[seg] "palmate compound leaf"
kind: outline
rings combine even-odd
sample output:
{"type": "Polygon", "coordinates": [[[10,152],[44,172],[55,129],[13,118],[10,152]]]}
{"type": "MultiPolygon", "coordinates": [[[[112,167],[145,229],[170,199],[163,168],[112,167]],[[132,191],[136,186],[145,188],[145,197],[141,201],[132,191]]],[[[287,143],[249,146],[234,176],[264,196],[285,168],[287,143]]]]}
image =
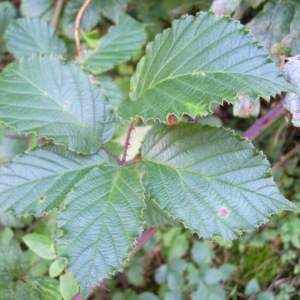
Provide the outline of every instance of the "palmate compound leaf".
{"type": "Polygon", "coordinates": [[[97,152],[102,144],[110,140],[113,133],[113,114],[109,108],[107,100],[99,88],[92,84],[88,75],[83,72],[80,67],[72,63],[63,64],[58,57],[51,56],[41,56],[23,57],[14,64],[9,65],[0,76],[0,120],[6,122],[7,125],[16,127],[18,133],[36,132],[39,137],[46,137],[54,140],[54,143],[64,145],[74,152],[89,154],[97,152]]]}
{"type": "Polygon", "coordinates": [[[145,206],[143,199],[143,191],[137,171],[135,166],[131,165],[122,167],[111,164],[106,164],[94,169],[79,182],[68,196],[65,203],[65,209],[61,211],[57,227],[62,231],[62,236],[57,239],[58,255],[68,258],[70,269],[74,274],[79,283],[81,290],[81,294],[85,297],[90,293],[93,287],[100,284],[103,279],[108,277],[115,272],[123,269],[125,262],[134,248],[135,241],[141,234],[143,225],[142,212],[145,206]]]}
{"type": "Polygon", "coordinates": [[[58,38],[53,27],[46,23],[38,19],[27,19],[24,18],[13,21],[10,25],[6,31],[5,34],[9,51],[13,53],[15,57],[20,57],[26,55],[31,55],[34,53],[38,54],[41,53],[52,53],[61,56],[65,55],[66,49],[65,45],[62,40],[58,38]]]}
{"type": "Polygon", "coordinates": [[[17,215],[24,215],[32,213],[39,217],[45,212],[49,212],[55,208],[59,208],[74,185],[95,167],[100,165],[108,160],[107,155],[102,151],[90,156],[79,155],[66,150],[63,146],[48,145],[29,151],[22,156],[16,158],[5,167],[0,168],[0,211],[12,211],[17,215]]]}
{"type": "Polygon", "coordinates": [[[219,235],[223,240],[235,239],[239,233],[257,228],[261,224],[267,222],[270,215],[281,210],[294,210],[298,208],[283,197],[280,193],[268,170],[270,166],[264,155],[256,150],[250,142],[239,137],[229,130],[195,124],[170,126],[151,137],[144,145],[142,149],[142,158],[143,182],[147,195],[156,201],[160,206],[162,210],[168,213],[187,227],[205,238],[213,238],[219,235]]]}
{"type": "Polygon", "coordinates": [[[132,56],[136,54],[138,50],[140,50],[146,38],[144,26],[129,16],[125,14],[120,17],[120,18],[116,26],[112,27],[109,33],[100,39],[99,44],[95,52],[89,54],[80,62],[87,67],[93,74],[99,74],[111,69],[115,66],[128,60],[132,56]]]}
{"type": "Polygon", "coordinates": [[[157,35],[154,41],[147,46],[146,56],[141,60],[131,80],[131,101],[124,102],[120,107],[119,113],[122,118],[129,118],[138,115],[145,119],[158,119],[165,123],[167,114],[172,113],[179,117],[184,113],[194,116],[198,114],[205,115],[210,112],[210,106],[213,101],[221,103],[225,100],[231,103],[237,102],[237,94],[248,95],[253,102],[258,96],[268,99],[270,96],[290,89],[290,85],[282,78],[274,64],[268,57],[266,50],[259,46],[251,34],[237,21],[224,16],[218,16],[213,13],[202,12],[194,16],[185,16],[179,20],[174,21],[171,28],[167,29],[161,34],[157,35]]]}

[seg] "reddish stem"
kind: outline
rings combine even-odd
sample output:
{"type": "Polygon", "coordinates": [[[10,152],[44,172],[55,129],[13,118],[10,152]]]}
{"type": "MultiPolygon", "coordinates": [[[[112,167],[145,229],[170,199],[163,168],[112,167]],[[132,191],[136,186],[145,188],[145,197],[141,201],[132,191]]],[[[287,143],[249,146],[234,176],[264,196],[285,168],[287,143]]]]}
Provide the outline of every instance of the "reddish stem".
{"type": "Polygon", "coordinates": [[[109,150],[103,146],[101,146],[101,149],[104,151],[110,156],[115,159],[118,164],[121,165],[122,163],[118,156],[117,156],[109,150]]]}
{"type": "Polygon", "coordinates": [[[135,251],[137,251],[142,248],[145,243],[158,231],[159,227],[159,226],[144,230],[141,236],[137,241],[135,247],[135,251]]]}
{"type": "Polygon", "coordinates": [[[122,165],[126,164],[126,161],[127,151],[130,144],[130,137],[133,130],[135,129],[133,123],[131,123],[127,133],[125,144],[125,145],[122,157],[121,162],[122,165]]]}
{"type": "Polygon", "coordinates": [[[251,140],[255,139],[258,135],[268,127],[275,121],[284,114],[285,110],[282,105],[283,99],[277,104],[277,105],[272,108],[263,116],[255,121],[242,135],[242,136],[247,138],[251,140]]]}

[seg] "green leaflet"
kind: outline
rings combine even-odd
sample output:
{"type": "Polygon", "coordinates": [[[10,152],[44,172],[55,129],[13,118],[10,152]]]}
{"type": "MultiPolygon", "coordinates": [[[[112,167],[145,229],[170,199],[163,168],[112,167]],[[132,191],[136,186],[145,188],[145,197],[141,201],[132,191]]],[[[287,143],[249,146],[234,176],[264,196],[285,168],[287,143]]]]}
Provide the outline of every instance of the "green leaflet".
{"type": "Polygon", "coordinates": [[[146,37],[144,26],[129,16],[125,14],[121,16],[117,25],[112,28],[109,33],[100,39],[98,48],[92,53],[83,58],[82,63],[84,65],[94,74],[99,74],[111,69],[115,66],[128,60],[131,56],[135,55],[142,46],[145,41],[146,37]]]}
{"type": "Polygon", "coordinates": [[[157,35],[154,41],[148,45],[146,55],[140,62],[131,81],[131,102],[125,102],[119,109],[120,117],[129,118],[138,115],[145,119],[158,119],[162,122],[166,122],[166,114],[173,113],[179,117],[184,113],[191,115],[207,115],[210,111],[210,106],[213,101],[221,103],[225,100],[230,103],[237,102],[237,94],[246,94],[254,101],[258,96],[268,99],[273,95],[290,89],[290,85],[282,78],[274,64],[268,57],[266,50],[259,46],[251,34],[237,21],[224,16],[220,17],[212,13],[201,12],[195,16],[186,16],[173,22],[172,27],[157,35]]]}
{"type": "Polygon", "coordinates": [[[101,144],[109,141],[113,133],[113,115],[108,106],[107,100],[99,88],[92,84],[89,77],[76,65],[72,63],[63,64],[56,56],[34,56],[32,57],[22,57],[18,62],[7,67],[0,77],[0,119],[9,125],[17,127],[17,133],[36,132],[38,136],[53,139],[56,144],[61,144],[78,153],[89,154],[99,151],[101,144]]]}
{"type": "Polygon", "coordinates": [[[0,203],[1,211],[6,211],[13,210],[15,214],[21,215],[33,213],[37,216],[41,216],[44,212],[48,212],[55,208],[59,208],[74,185],[87,173],[96,166],[100,165],[107,160],[107,155],[102,151],[92,156],[84,156],[73,153],[60,146],[49,145],[28,152],[23,156],[17,158],[5,167],[0,168],[0,203]]]}
{"type": "Polygon", "coordinates": [[[234,239],[243,231],[253,230],[263,223],[267,222],[270,215],[284,209],[289,210],[294,210],[298,208],[281,195],[269,172],[270,165],[265,157],[259,152],[254,147],[249,141],[242,139],[229,130],[193,124],[168,127],[153,136],[143,145],[142,152],[143,182],[148,196],[154,199],[160,206],[163,211],[167,212],[177,220],[182,222],[186,227],[206,238],[213,238],[220,235],[224,240],[234,239]]]}
{"type": "Polygon", "coordinates": [[[34,53],[38,54],[41,53],[51,53],[55,54],[59,56],[63,56],[66,52],[66,48],[64,42],[57,36],[53,27],[46,23],[38,19],[18,19],[11,24],[6,31],[5,35],[7,42],[7,46],[9,51],[13,53],[15,57],[20,57],[26,55],[31,55],[34,53]]]}
{"type": "Polygon", "coordinates": [[[57,243],[58,252],[59,256],[68,258],[71,270],[74,274],[79,283],[83,297],[87,296],[95,285],[99,285],[103,279],[108,277],[115,272],[123,269],[125,262],[134,248],[135,241],[141,234],[143,222],[141,218],[143,209],[145,206],[143,199],[143,192],[138,174],[136,169],[133,165],[123,167],[106,163],[105,165],[95,168],[79,182],[68,196],[65,203],[66,207],[61,212],[57,227],[62,231],[62,236],[58,238],[57,243]]]}

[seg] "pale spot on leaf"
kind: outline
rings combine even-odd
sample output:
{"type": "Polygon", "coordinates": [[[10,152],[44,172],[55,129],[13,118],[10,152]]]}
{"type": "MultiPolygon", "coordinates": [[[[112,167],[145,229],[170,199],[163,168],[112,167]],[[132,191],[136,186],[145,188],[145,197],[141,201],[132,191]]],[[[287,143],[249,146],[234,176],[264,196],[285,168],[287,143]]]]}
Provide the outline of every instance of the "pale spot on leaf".
{"type": "Polygon", "coordinates": [[[219,212],[220,214],[220,216],[224,217],[228,215],[228,209],[224,207],[222,207],[219,212]]]}

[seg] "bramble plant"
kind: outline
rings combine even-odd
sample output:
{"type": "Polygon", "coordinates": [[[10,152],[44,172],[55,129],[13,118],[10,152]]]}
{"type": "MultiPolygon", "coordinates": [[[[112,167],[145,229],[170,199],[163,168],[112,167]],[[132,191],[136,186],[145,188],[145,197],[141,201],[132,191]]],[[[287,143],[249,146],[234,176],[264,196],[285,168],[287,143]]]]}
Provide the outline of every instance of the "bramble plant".
{"type": "MultiPolygon", "coordinates": [[[[17,133],[36,135],[37,145],[11,161],[1,168],[0,203],[2,212],[11,211],[18,216],[33,214],[39,217],[56,209],[59,213],[57,226],[56,251],[58,258],[67,258],[68,268],[79,282],[81,296],[87,297],[95,286],[124,267],[144,229],[166,222],[177,222],[206,239],[233,240],[243,232],[254,230],[267,221],[271,214],[284,210],[297,210],[296,206],[281,195],[269,170],[270,165],[265,156],[248,141],[230,130],[201,124],[201,116],[210,115],[212,103],[236,103],[240,95],[248,96],[253,103],[258,96],[267,100],[284,91],[297,92],[293,86],[286,82],[269,57],[267,52],[239,22],[226,16],[219,16],[211,12],[200,12],[195,16],[187,15],[173,22],[171,28],[165,30],[147,45],[145,56],[140,60],[130,83],[130,99],[119,101],[114,83],[102,74],[132,57],[143,47],[146,37],[143,25],[127,14],[120,15],[125,7],[121,5],[116,16],[106,7],[97,6],[101,1],[93,1],[88,9],[102,11],[103,15],[117,24],[95,45],[95,40],[83,32],[83,37],[89,50],[82,50],[78,38],[76,63],[68,60],[66,43],[60,39],[52,26],[38,18],[20,18],[7,23],[15,17],[14,8],[5,2],[6,26],[1,27],[0,35],[4,35],[7,49],[14,54],[16,61],[5,68],[0,77],[0,119],[6,126],[15,128],[17,133]],[[134,125],[154,123],[152,130],[134,159],[126,158],[134,125]],[[128,128],[122,153],[113,153],[112,135],[121,136],[125,124],[128,128]]],[[[83,11],[75,21],[75,34],[79,34],[79,24],[83,11]]]]}

